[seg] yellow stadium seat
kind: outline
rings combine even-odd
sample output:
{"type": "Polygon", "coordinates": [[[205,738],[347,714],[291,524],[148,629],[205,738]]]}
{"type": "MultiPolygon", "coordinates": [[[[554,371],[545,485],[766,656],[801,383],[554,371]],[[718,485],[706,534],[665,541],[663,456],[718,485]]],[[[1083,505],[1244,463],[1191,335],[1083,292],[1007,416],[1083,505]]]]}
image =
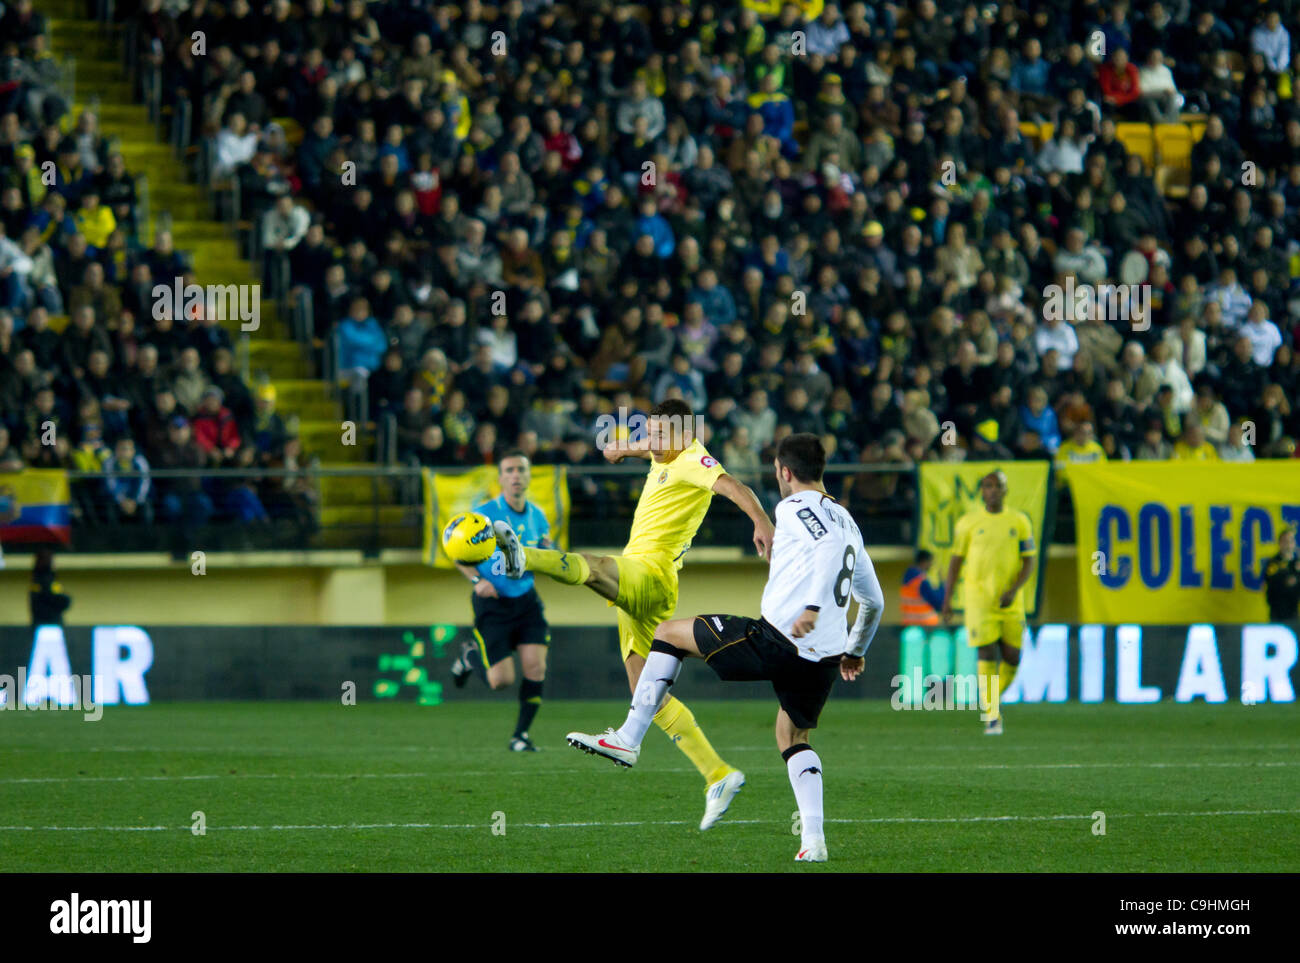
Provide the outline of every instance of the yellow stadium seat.
{"type": "Polygon", "coordinates": [[[1123,143],[1127,151],[1140,157],[1149,170],[1155,165],[1155,140],[1150,123],[1117,123],[1116,128],[1117,138],[1123,143]]]}
{"type": "Polygon", "coordinates": [[[1177,167],[1165,164],[1161,164],[1156,167],[1154,178],[1155,185],[1159,193],[1163,196],[1175,199],[1179,199],[1187,197],[1190,191],[1191,174],[1190,167],[1177,167]]]}
{"type": "Polygon", "coordinates": [[[1154,137],[1159,163],[1174,168],[1191,170],[1192,133],[1188,126],[1181,123],[1155,124],[1154,137]]]}
{"type": "Polygon", "coordinates": [[[1181,119],[1188,127],[1191,134],[1193,143],[1197,143],[1204,135],[1208,120],[1207,115],[1184,113],[1181,119]]]}

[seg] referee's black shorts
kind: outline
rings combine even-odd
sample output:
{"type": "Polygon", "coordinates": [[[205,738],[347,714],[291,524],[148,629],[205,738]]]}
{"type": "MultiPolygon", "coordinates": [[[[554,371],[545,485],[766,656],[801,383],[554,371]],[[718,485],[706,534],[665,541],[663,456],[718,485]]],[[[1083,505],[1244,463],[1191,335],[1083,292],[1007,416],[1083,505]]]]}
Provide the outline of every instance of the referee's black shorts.
{"type": "Polygon", "coordinates": [[[801,657],[791,643],[766,620],[720,614],[697,616],[693,626],[694,640],[706,662],[723,681],[770,681],[780,704],[796,727],[802,729],[816,728],[819,716],[839,672],[840,657],[812,662],[801,657]]]}
{"type": "Polygon", "coordinates": [[[485,666],[489,667],[509,657],[518,646],[528,644],[548,645],[550,641],[549,628],[545,620],[542,602],[535,589],[523,595],[514,597],[483,598],[475,594],[471,597],[475,620],[475,635],[485,666]]]}

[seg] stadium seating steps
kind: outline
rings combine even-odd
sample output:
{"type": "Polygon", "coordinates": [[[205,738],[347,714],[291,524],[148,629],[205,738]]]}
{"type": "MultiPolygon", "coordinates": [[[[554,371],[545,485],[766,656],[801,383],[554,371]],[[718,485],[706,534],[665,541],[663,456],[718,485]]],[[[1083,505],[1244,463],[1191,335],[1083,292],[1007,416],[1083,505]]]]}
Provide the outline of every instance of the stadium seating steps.
{"type": "MultiPolygon", "coordinates": [[[[63,122],[70,127],[84,109],[96,113],[105,136],[122,155],[130,172],[147,174],[150,203],[149,223],[141,226],[140,243],[150,246],[161,222],[170,225],[177,248],[191,254],[197,283],[240,284],[257,283],[260,279],[226,226],[213,217],[210,203],[169,144],[161,141],[144,105],[135,103],[120,57],[119,28],[86,18],[82,0],[48,0],[53,51],[58,58],[75,57],[76,103],[63,122]]],[[[319,378],[272,301],[261,302],[261,327],[250,335],[249,366],[256,378],[267,378],[276,387],[278,405],[283,417],[296,416],[305,452],[319,456],[322,468],[354,467],[363,462],[368,448],[365,444],[343,445],[341,405],[326,382],[319,378]]],[[[322,533],[314,540],[320,548],[341,547],[349,543],[351,527],[374,524],[397,526],[407,520],[388,486],[375,486],[368,477],[323,477],[320,482],[322,533]]],[[[302,137],[300,126],[291,118],[277,118],[294,141],[302,137]]],[[[61,332],[68,322],[67,315],[51,318],[51,328],[61,332]]],[[[238,320],[224,323],[236,339],[239,333],[238,320]]]]}

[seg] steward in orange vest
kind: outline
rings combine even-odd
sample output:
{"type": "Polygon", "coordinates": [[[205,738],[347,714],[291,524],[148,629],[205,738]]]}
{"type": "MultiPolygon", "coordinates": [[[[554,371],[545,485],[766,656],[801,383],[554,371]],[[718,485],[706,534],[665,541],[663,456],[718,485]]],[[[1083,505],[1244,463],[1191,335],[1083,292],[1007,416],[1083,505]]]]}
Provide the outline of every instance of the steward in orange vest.
{"type": "Polygon", "coordinates": [[[944,597],[943,587],[931,584],[926,578],[933,562],[933,553],[920,548],[916,553],[913,565],[905,571],[900,594],[901,623],[905,625],[939,626],[944,597]]]}

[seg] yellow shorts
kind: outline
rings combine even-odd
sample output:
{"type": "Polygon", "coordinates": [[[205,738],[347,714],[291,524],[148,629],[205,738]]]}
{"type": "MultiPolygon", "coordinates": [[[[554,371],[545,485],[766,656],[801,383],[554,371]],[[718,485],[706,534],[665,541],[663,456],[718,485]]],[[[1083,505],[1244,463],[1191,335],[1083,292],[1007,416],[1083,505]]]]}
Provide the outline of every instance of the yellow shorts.
{"type": "Polygon", "coordinates": [[[630,652],[647,658],[658,624],[672,617],[676,609],[678,594],[678,584],[675,566],[670,559],[647,556],[614,556],[619,572],[618,601],[609,603],[618,607],[617,618],[621,659],[625,660],[630,652]]]}
{"type": "Polygon", "coordinates": [[[984,611],[967,611],[965,617],[968,647],[977,647],[990,644],[1002,643],[1015,648],[1020,649],[1025,626],[1025,616],[1021,614],[986,610],[984,611]]]}

